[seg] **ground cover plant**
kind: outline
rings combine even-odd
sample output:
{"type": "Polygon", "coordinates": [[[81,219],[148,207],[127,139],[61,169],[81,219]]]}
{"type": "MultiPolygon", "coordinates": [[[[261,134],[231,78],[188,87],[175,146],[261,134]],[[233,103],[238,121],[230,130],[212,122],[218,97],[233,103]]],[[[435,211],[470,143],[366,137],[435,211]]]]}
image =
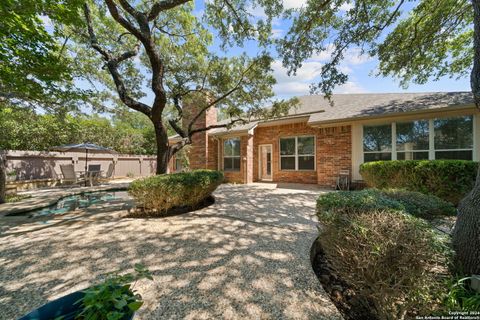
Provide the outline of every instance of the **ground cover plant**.
{"type": "Polygon", "coordinates": [[[427,202],[429,196],[414,192],[393,190],[385,191],[367,189],[362,191],[329,193],[320,196],[317,201],[317,215],[322,226],[319,241],[325,258],[332,267],[335,274],[348,284],[349,288],[355,292],[355,305],[366,307],[377,319],[399,319],[410,318],[420,315],[427,315],[444,310],[444,303],[449,290],[445,283],[451,277],[449,269],[452,255],[446,236],[434,231],[428,222],[420,217],[436,217],[455,213],[453,205],[434,197],[427,202]]]}
{"type": "Polygon", "coordinates": [[[474,187],[478,164],[472,161],[458,160],[400,160],[398,161],[378,161],[365,163],[360,166],[360,172],[369,187],[382,189],[399,188],[435,195],[456,205],[474,187]]]}
{"type": "Polygon", "coordinates": [[[194,170],[192,171],[184,172],[153,176],[133,181],[130,186],[128,192],[134,198],[138,208],[145,212],[159,215],[166,214],[168,210],[177,207],[189,207],[194,208],[200,203],[212,194],[215,189],[223,182],[224,178],[223,173],[219,171],[209,170],[194,170]]]}

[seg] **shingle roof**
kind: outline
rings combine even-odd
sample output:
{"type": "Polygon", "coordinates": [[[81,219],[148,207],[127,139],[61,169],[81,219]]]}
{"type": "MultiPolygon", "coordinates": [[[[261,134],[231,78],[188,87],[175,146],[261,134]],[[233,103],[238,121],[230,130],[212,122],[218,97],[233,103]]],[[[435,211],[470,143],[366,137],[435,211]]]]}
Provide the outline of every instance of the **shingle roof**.
{"type": "Polygon", "coordinates": [[[301,104],[306,106],[309,111],[314,104],[317,108],[325,110],[325,112],[314,114],[310,116],[309,123],[326,122],[331,122],[355,118],[377,116],[407,112],[422,111],[445,108],[462,105],[468,105],[473,104],[473,98],[471,92],[438,92],[434,93],[383,93],[361,94],[339,94],[333,96],[334,106],[330,106],[328,101],[318,96],[306,96],[300,97],[301,104]]]}
{"type": "MultiPolygon", "coordinates": [[[[298,97],[300,104],[295,108],[291,108],[287,116],[281,118],[286,119],[297,117],[300,115],[308,115],[309,119],[308,123],[324,123],[337,122],[366,117],[398,114],[406,112],[423,111],[446,108],[457,106],[473,105],[473,98],[471,92],[433,92],[429,93],[376,93],[354,94],[334,94],[332,98],[334,103],[333,107],[322,95],[310,95],[298,97]]],[[[225,128],[221,128],[210,130],[209,134],[217,134],[245,132],[257,125],[260,121],[253,121],[246,124],[240,124],[236,125],[229,130],[225,128]]],[[[218,123],[228,123],[230,120],[223,120],[218,123]]]]}

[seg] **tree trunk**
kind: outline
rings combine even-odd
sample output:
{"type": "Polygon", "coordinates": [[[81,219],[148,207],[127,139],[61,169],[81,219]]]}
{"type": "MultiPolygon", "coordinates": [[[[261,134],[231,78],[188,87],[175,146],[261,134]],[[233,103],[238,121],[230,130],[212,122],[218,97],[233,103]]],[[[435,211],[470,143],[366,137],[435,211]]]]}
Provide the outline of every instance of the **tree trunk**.
{"type": "Polygon", "coordinates": [[[6,199],[6,155],[4,150],[0,150],[0,204],[4,203],[6,199]]]}
{"type": "MultiPolygon", "coordinates": [[[[464,275],[480,274],[480,165],[473,190],[459,203],[457,220],[453,234],[452,242],[455,253],[455,264],[459,272],[466,274],[464,275]]],[[[470,79],[472,91],[476,106],[480,108],[480,0],[472,0],[474,15],[474,61],[470,79]]]]}
{"type": "Polygon", "coordinates": [[[459,203],[457,221],[453,232],[452,239],[453,247],[455,251],[455,264],[459,272],[467,275],[480,274],[480,165],[475,184],[473,190],[459,203]]]}
{"type": "Polygon", "coordinates": [[[163,174],[167,173],[168,165],[170,158],[170,151],[167,133],[162,123],[156,124],[159,122],[154,122],[155,133],[157,149],[157,157],[156,174],[163,174]]]}

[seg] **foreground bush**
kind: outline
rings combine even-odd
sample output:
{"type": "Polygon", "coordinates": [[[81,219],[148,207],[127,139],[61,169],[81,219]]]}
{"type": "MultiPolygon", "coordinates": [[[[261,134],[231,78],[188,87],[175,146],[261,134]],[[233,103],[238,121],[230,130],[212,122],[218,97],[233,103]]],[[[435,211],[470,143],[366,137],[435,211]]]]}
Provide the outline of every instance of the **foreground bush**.
{"type": "Polygon", "coordinates": [[[454,160],[410,160],[406,161],[380,161],[364,163],[360,167],[360,173],[368,186],[381,189],[387,188],[398,188],[421,192],[427,194],[432,194],[452,203],[457,205],[462,198],[473,188],[478,167],[478,163],[472,161],[454,160]]]}
{"type": "MultiPolygon", "coordinates": [[[[425,221],[403,212],[398,203],[379,191],[369,190],[359,192],[349,197],[342,193],[334,193],[347,200],[347,205],[332,206],[332,194],[322,195],[317,202],[317,215],[323,228],[319,240],[326,257],[335,270],[336,274],[354,289],[360,304],[370,306],[371,311],[379,319],[396,319],[411,318],[417,315],[429,315],[441,308],[441,304],[449,291],[444,282],[448,275],[448,266],[451,254],[446,243],[446,239],[433,231],[425,221]],[[391,208],[386,208],[389,201],[394,201],[391,208]],[[375,200],[380,200],[376,205],[375,200]]],[[[341,198],[333,196],[335,201],[341,198]]]]}
{"type": "Polygon", "coordinates": [[[442,216],[446,216],[455,215],[456,211],[452,204],[435,196],[427,195],[417,192],[391,189],[391,190],[366,189],[359,191],[345,191],[333,192],[320,196],[317,201],[317,210],[320,212],[337,213],[341,214],[348,213],[357,213],[367,211],[389,211],[404,212],[420,218],[431,219],[442,216]]]}
{"type": "Polygon", "coordinates": [[[222,172],[209,170],[193,170],[195,171],[160,175],[150,177],[136,180],[131,183],[128,192],[135,200],[138,207],[146,211],[150,211],[163,213],[172,208],[177,207],[195,207],[210,195],[223,181],[224,177],[222,172]]]}

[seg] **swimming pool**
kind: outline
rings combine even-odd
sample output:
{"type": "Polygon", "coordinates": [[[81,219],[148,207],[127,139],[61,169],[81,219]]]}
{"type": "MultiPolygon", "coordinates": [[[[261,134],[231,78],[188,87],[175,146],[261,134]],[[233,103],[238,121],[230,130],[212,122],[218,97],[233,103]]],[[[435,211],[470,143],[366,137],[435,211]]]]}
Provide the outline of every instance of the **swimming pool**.
{"type": "Polygon", "coordinates": [[[54,204],[50,206],[43,208],[30,211],[9,214],[6,216],[27,216],[30,218],[36,218],[53,216],[66,214],[81,209],[85,209],[92,206],[105,205],[120,206],[120,209],[127,209],[132,207],[132,199],[128,194],[126,190],[110,190],[106,191],[90,192],[64,197],[54,204]]]}

